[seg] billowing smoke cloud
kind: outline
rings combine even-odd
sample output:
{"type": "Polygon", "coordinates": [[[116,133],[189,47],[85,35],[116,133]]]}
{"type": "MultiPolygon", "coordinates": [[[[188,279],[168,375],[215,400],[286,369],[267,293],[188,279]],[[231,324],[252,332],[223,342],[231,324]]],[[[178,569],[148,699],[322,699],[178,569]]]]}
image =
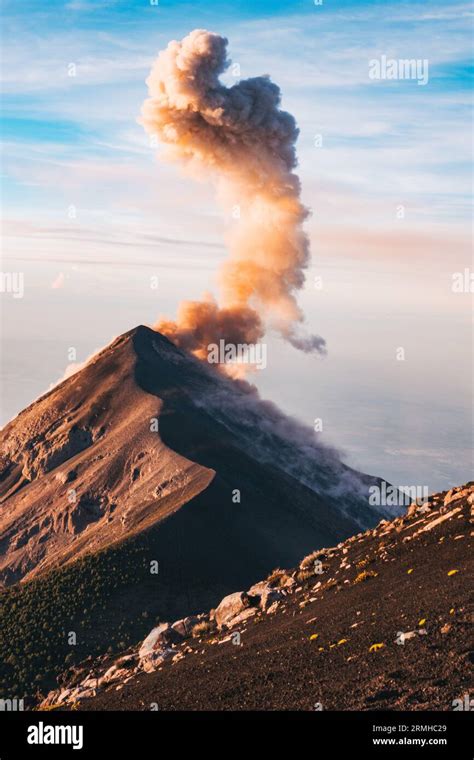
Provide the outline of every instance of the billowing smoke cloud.
{"type": "Polygon", "coordinates": [[[248,306],[242,305],[220,308],[210,296],[206,296],[205,300],[198,302],[185,301],[180,304],[176,322],[164,319],[159,322],[156,328],[176,344],[203,359],[207,357],[207,346],[222,339],[229,343],[235,344],[242,343],[256,343],[263,335],[263,325],[257,312],[248,306]]]}
{"type": "Polygon", "coordinates": [[[200,176],[213,178],[217,186],[219,200],[229,209],[238,209],[238,218],[233,222],[228,241],[230,256],[218,272],[221,295],[219,306],[210,296],[201,302],[185,302],[181,304],[176,321],[162,320],[156,327],[178,345],[204,358],[208,344],[222,338],[231,343],[253,343],[261,339],[269,325],[300,350],[324,352],[326,343],[320,336],[301,336],[298,329],[304,318],[294,295],[304,284],[304,273],[309,257],[308,239],[302,226],[308,214],[300,199],[300,182],[293,170],[296,166],[295,143],[298,133],[294,117],[280,109],[280,89],[266,76],[243,80],[228,89],[218,79],[230,63],[226,55],[227,39],[205,30],[194,30],[180,42],[173,41],[159,55],[147,80],[150,96],[143,105],[141,122],[147,132],[166,145],[166,156],[185,164],[200,176]]]}

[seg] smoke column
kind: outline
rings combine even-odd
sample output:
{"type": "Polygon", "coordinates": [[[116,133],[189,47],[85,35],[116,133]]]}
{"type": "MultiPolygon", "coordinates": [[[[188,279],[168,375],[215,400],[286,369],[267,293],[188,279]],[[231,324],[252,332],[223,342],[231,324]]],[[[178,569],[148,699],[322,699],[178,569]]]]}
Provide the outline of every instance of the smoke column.
{"type": "Polygon", "coordinates": [[[266,76],[246,79],[228,88],[219,82],[219,77],[231,64],[226,55],[227,39],[205,30],[194,30],[180,42],[173,41],[158,55],[147,81],[150,97],[144,102],[140,122],[148,133],[158,138],[167,147],[164,156],[183,163],[200,176],[215,180],[219,199],[226,208],[239,207],[241,217],[234,222],[228,238],[229,257],[219,271],[220,304],[209,295],[199,302],[183,302],[179,307],[176,321],[162,320],[155,326],[176,344],[203,358],[207,356],[207,345],[222,338],[229,343],[254,343],[262,338],[267,327],[275,329],[299,350],[325,352],[325,342],[320,336],[303,336],[297,331],[304,318],[294,294],[303,286],[305,269],[309,259],[309,243],[302,226],[308,214],[300,199],[300,182],[293,170],[296,165],[295,142],[299,133],[293,116],[279,108],[281,90],[266,76]]]}

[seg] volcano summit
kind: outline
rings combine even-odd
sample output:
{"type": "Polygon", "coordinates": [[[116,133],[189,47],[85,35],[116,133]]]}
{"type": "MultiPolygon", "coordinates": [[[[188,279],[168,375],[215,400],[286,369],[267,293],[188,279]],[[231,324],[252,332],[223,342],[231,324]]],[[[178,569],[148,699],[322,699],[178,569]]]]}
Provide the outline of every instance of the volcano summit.
{"type": "Polygon", "coordinates": [[[67,563],[151,529],[158,529],[157,556],[165,585],[168,572],[177,583],[176,570],[179,566],[180,587],[201,580],[208,589],[217,579],[220,590],[246,584],[281,563],[293,564],[306,550],[345,538],[389,515],[368,505],[368,487],[380,481],[355,472],[341,463],[337,452],[319,443],[312,430],[281,413],[272,403],[261,401],[252,385],[232,380],[173,345],[167,338],[149,328],[139,327],[123,335],[96,355],[84,368],[32,404],[2,430],[0,534],[1,540],[0,578],[4,586],[35,577],[38,573],[67,563]]]}

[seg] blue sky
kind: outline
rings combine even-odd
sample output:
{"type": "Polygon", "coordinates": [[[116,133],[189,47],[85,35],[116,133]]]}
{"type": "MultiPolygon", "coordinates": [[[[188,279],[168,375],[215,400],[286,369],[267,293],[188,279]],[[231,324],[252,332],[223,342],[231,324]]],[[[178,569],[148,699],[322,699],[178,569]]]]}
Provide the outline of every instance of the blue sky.
{"type": "Polygon", "coordinates": [[[230,54],[243,78],[267,73],[282,87],[283,107],[295,114],[300,130],[298,153],[304,200],[313,213],[308,223],[313,259],[302,301],[310,329],[328,340],[329,356],[323,363],[300,356],[269,335],[273,359],[257,381],[264,393],[307,422],[320,415],[327,419],[326,436],[346,450],[349,463],[395,480],[440,485],[467,477],[472,372],[469,368],[471,328],[468,293],[455,298],[450,289],[452,274],[472,265],[470,243],[470,145],[471,117],[470,74],[472,11],[469,3],[421,2],[279,2],[275,1],[199,2],[82,2],[3,2],[3,140],[4,270],[25,272],[25,298],[1,298],[7,324],[3,333],[10,369],[4,372],[3,422],[59,378],[68,364],[67,347],[76,346],[80,361],[114,336],[139,323],[153,323],[159,314],[174,315],[178,302],[215,289],[215,268],[225,257],[225,221],[217,205],[211,185],[198,186],[173,166],[158,162],[142,128],[135,122],[146,94],[145,79],[158,50],[200,26],[227,36],[230,54]],[[429,60],[429,83],[422,87],[415,81],[372,81],[368,75],[368,61],[381,56],[429,60]],[[408,346],[405,367],[392,365],[395,346],[408,346]],[[323,276],[324,289],[314,291],[314,276],[323,276]],[[161,287],[151,291],[150,277],[157,276],[161,287]],[[315,147],[315,135],[322,135],[322,147],[315,147]],[[444,427],[432,441],[440,418],[444,427]]]}
{"type": "Polygon", "coordinates": [[[393,187],[414,205],[416,215],[426,214],[426,201],[436,208],[432,221],[437,223],[468,213],[469,169],[463,152],[469,121],[469,5],[417,2],[403,4],[328,2],[319,7],[310,2],[280,3],[276,2],[190,3],[161,1],[157,7],[145,2],[92,2],[73,0],[67,3],[5,3],[4,54],[4,135],[7,142],[5,192],[11,209],[23,208],[25,182],[28,196],[48,217],[63,194],[63,188],[45,190],[41,176],[51,161],[58,167],[70,166],[71,158],[105,164],[119,156],[123,163],[135,160],[139,152],[148,161],[146,138],[135,120],[145,93],[144,79],[154,56],[172,37],[179,38],[196,26],[208,27],[229,36],[231,57],[241,66],[242,76],[269,72],[282,87],[285,106],[296,114],[302,131],[299,147],[302,165],[310,167],[304,155],[313,154],[314,133],[324,132],[326,146],[331,149],[330,179],[366,192],[359,181],[368,180],[376,198],[393,187]],[[420,87],[411,81],[373,82],[367,78],[367,60],[380,56],[428,58],[430,66],[429,87],[420,87]],[[393,176],[401,161],[410,161],[410,172],[393,176]],[[373,179],[386,172],[386,187],[377,187],[373,179]],[[68,76],[68,65],[76,66],[76,77],[68,76]],[[364,177],[359,176],[362,161],[364,177]]]}

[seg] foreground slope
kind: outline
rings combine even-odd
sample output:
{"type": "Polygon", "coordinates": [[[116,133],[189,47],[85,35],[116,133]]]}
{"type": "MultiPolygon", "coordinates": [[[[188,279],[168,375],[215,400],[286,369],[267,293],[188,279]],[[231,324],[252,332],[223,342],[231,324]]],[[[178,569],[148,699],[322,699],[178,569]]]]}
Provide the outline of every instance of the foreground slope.
{"type": "Polygon", "coordinates": [[[144,673],[136,649],[117,662],[106,658],[84,666],[72,681],[65,680],[64,687],[50,694],[42,708],[101,710],[266,710],[282,709],[369,710],[377,709],[438,710],[467,709],[465,699],[472,684],[474,658],[471,597],[473,562],[472,546],[474,499],[474,482],[433,496],[421,507],[413,505],[406,515],[322,551],[302,563],[302,569],[272,574],[274,588],[280,584],[280,599],[263,611],[261,602],[246,619],[236,618],[214,631],[171,645],[172,657],[157,662],[154,672],[144,673]],[[311,569],[315,557],[322,562],[322,574],[311,569]]]}

